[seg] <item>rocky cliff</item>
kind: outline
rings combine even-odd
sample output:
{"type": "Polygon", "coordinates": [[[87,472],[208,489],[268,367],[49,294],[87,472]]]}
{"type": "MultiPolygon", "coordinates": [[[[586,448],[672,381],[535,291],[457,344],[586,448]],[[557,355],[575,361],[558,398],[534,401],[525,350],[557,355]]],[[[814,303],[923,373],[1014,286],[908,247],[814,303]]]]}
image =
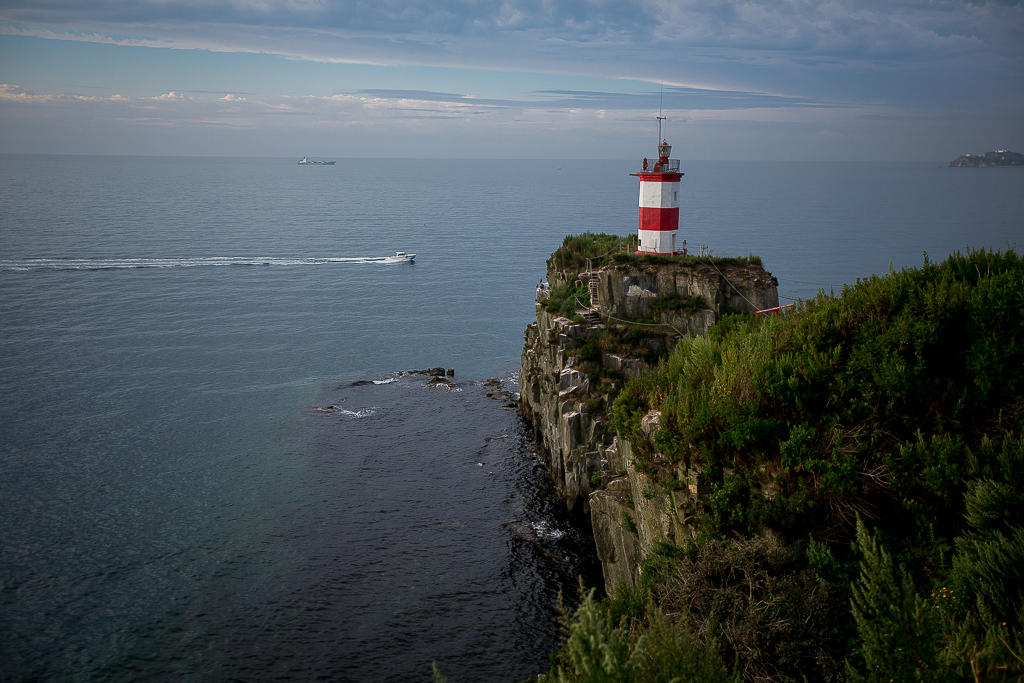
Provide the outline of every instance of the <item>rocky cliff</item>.
{"type": "MultiPolygon", "coordinates": [[[[642,560],[660,541],[681,542],[691,531],[689,521],[703,492],[697,472],[679,472],[676,477],[687,486],[666,494],[634,465],[630,445],[611,428],[608,410],[624,382],[639,377],[663,357],[686,335],[704,335],[724,313],[753,312],[778,306],[777,281],[759,265],[748,260],[676,258],[618,263],[583,271],[557,269],[554,256],[548,263],[548,281],[553,288],[576,288],[589,294],[569,319],[549,303],[550,289],[538,288],[537,321],[526,329],[520,376],[520,412],[533,424],[539,449],[559,490],[569,506],[590,513],[598,555],[602,563],[607,592],[612,593],[616,585],[635,581],[642,560]]],[[[656,426],[657,414],[649,415],[651,430],[656,426]]]]}

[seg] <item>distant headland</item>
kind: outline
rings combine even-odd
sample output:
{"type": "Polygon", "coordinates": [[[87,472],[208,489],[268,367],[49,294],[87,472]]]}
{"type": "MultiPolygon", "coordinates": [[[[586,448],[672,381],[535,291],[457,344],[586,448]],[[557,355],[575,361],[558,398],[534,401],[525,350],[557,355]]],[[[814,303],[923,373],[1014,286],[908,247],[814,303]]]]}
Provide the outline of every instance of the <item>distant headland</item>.
{"type": "Polygon", "coordinates": [[[974,168],[995,167],[1024,167],[1024,156],[1023,154],[1002,149],[988,152],[983,155],[974,155],[968,154],[958,157],[949,163],[949,167],[970,167],[974,168]]]}

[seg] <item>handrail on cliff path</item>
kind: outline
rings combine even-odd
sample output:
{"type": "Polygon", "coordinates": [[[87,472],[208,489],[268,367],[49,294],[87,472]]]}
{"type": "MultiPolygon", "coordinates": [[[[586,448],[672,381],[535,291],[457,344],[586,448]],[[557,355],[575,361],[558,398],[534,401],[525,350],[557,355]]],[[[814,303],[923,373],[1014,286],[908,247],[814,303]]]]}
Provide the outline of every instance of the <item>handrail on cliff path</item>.
{"type": "Polygon", "coordinates": [[[795,312],[795,303],[761,310],[754,312],[755,317],[759,317],[763,314],[767,315],[770,314],[774,316],[785,315],[791,314],[795,312]]]}

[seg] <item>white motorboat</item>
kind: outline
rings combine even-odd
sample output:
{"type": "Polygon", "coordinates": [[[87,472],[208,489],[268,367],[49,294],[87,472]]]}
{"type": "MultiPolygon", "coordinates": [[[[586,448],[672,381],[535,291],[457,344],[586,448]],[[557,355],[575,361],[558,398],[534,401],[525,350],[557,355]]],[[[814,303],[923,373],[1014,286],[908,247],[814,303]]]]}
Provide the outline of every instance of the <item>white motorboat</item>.
{"type": "Polygon", "coordinates": [[[382,263],[412,263],[416,255],[416,254],[399,251],[393,256],[369,257],[364,257],[353,259],[361,262],[382,263]]]}
{"type": "Polygon", "coordinates": [[[387,257],[382,257],[382,261],[386,263],[412,263],[416,255],[417,254],[401,251],[397,251],[395,256],[387,257]]]}
{"type": "Polygon", "coordinates": [[[305,156],[297,163],[300,165],[335,165],[335,161],[330,161],[314,160],[305,156]]]}

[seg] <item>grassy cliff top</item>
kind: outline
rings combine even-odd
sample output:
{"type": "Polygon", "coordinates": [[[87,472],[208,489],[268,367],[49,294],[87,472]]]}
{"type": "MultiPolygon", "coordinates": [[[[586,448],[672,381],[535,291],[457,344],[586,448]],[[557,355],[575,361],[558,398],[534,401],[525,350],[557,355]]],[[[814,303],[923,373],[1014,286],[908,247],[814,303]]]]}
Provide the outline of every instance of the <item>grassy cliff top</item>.
{"type": "Polygon", "coordinates": [[[565,236],[562,244],[549,258],[547,262],[549,272],[554,271],[577,273],[587,269],[587,258],[592,268],[601,268],[612,264],[627,265],[649,265],[672,264],[684,267],[694,267],[700,264],[714,264],[719,266],[752,264],[761,266],[760,256],[750,255],[744,257],[718,256],[665,256],[642,254],[636,254],[637,238],[636,234],[623,237],[611,234],[586,232],[579,234],[565,236]]]}

